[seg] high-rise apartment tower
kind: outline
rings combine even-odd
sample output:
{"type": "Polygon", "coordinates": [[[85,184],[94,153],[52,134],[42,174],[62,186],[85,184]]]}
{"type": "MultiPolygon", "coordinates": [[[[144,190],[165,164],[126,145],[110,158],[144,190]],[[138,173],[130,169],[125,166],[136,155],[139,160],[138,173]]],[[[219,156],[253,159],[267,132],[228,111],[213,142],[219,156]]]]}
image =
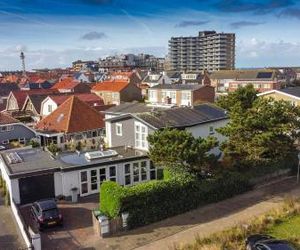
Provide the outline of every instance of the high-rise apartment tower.
{"type": "Polygon", "coordinates": [[[235,65],[235,33],[218,33],[215,31],[201,31],[198,36],[194,37],[172,37],[169,41],[169,50],[170,66],[172,70],[181,71],[199,71],[206,70],[210,71],[223,70],[227,70],[234,69],[235,65]]]}

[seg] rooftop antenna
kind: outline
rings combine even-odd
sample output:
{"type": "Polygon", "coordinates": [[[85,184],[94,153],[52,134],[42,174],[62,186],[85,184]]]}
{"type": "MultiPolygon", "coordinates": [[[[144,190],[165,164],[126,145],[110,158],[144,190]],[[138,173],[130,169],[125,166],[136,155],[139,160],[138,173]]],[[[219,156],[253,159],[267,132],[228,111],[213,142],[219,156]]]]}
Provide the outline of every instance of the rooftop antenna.
{"type": "Polygon", "coordinates": [[[26,76],[25,63],[25,56],[23,51],[21,51],[20,56],[20,58],[22,62],[22,67],[23,75],[26,76]]]}

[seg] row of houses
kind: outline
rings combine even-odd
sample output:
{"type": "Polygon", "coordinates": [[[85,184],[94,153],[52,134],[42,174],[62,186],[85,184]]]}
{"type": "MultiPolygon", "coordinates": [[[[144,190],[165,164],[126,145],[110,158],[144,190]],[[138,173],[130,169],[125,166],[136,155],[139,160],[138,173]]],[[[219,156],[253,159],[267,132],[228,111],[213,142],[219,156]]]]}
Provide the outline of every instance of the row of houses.
{"type": "MultiPolygon", "coordinates": [[[[187,130],[197,137],[215,136],[221,142],[226,139],[217,132],[217,128],[225,126],[229,120],[226,111],[208,103],[203,103],[191,106],[179,107],[168,105],[156,105],[137,102],[122,103],[101,111],[97,110],[94,106],[74,95],[62,98],[61,103],[51,112],[36,123],[34,127],[29,127],[5,113],[1,113],[0,120],[0,141],[16,141],[24,146],[29,140],[34,140],[40,143],[42,147],[34,148],[27,147],[11,148],[0,153],[0,164],[1,174],[6,181],[12,198],[17,204],[25,204],[41,198],[61,196],[67,198],[74,192],[81,196],[97,193],[102,182],[108,179],[119,183],[124,186],[128,186],[157,178],[157,170],[146,155],[149,149],[147,137],[155,131],[167,127],[187,130]],[[47,146],[54,144],[62,151],[54,156],[47,151],[47,146]]],[[[300,101],[300,87],[274,90],[260,94],[262,96],[271,96],[277,99],[285,99],[297,106],[300,101]]],[[[220,154],[219,148],[214,148],[213,153],[220,154]]],[[[54,96],[49,96],[46,102],[53,101],[54,96]]],[[[202,88],[213,88],[206,85],[202,88]]]]}
{"type": "MultiPolygon", "coordinates": [[[[150,161],[147,156],[148,147],[147,136],[156,130],[165,127],[171,127],[188,130],[196,136],[218,135],[215,129],[226,124],[228,118],[224,111],[210,104],[203,104],[193,107],[156,107],[138,102],[124,103],[110,108],[101,112],[81,100],[76,96],[72,95],[52,112],[37,123],[34,128],[25,128],[33,132],[26,140],[33,139],[42,144],[40,148],[14,148],[3,151],[0,155],[0,165],[1,173],[9,187],[11,197],[19,204],[25,204],[41,198],[58,196],[69,197],[75,189],[81,197],[99,192],[99,188],[102,182],[107,179],[116,181],[122,185],[131,185],[157,178],[157,170],[150,161]],[[62,153],[52,156],[46,149],[51,143],[61,149],[62,153]]],[[[13,128],[8,128],[3,135],[15,134],[17,130],[15,123],[13,128]]],[[[20,132],[23,136],[25,131],[20,132]]]]}

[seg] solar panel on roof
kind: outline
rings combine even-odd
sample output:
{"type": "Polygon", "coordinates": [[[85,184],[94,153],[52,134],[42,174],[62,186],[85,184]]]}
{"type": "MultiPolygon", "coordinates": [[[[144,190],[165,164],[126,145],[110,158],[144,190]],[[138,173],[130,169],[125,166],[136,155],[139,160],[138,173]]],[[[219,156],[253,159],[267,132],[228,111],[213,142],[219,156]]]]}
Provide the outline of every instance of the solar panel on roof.
{"type": "Polygon", "coordinates": [[[261,79],[264,78],[271,78],[273,73],[271,72],[258,72],[256,79],[257,78],[261,79]]]}

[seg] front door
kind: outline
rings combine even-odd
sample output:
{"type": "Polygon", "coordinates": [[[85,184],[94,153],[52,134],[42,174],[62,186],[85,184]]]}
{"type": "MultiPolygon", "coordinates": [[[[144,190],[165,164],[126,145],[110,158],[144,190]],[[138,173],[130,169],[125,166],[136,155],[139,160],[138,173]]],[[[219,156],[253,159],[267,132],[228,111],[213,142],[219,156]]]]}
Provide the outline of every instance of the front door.
{"type": "Polygon", "coordinates": [[[91,194],[96,193],[97,193],[99,189],[98,186],[98,169],[94,169],[89,171],[89,190],[91,194]]]}
{"type": "Polygon", "coordinates": [[[84,196],[89,194],[88,177],[88,171],[82,171],[79,173],[80,177],[80,195],[83,196],[84,196]]]}
{"type": "Polygon", "coordinates": [[[107,174],[106,168],[101,168],[99,169],[93,169],[81,171],[79,174],[80,182],[80,196],[84,196],[92,194],[100,192],[99,191],[101,183],[107,179],[107,174]]]}

